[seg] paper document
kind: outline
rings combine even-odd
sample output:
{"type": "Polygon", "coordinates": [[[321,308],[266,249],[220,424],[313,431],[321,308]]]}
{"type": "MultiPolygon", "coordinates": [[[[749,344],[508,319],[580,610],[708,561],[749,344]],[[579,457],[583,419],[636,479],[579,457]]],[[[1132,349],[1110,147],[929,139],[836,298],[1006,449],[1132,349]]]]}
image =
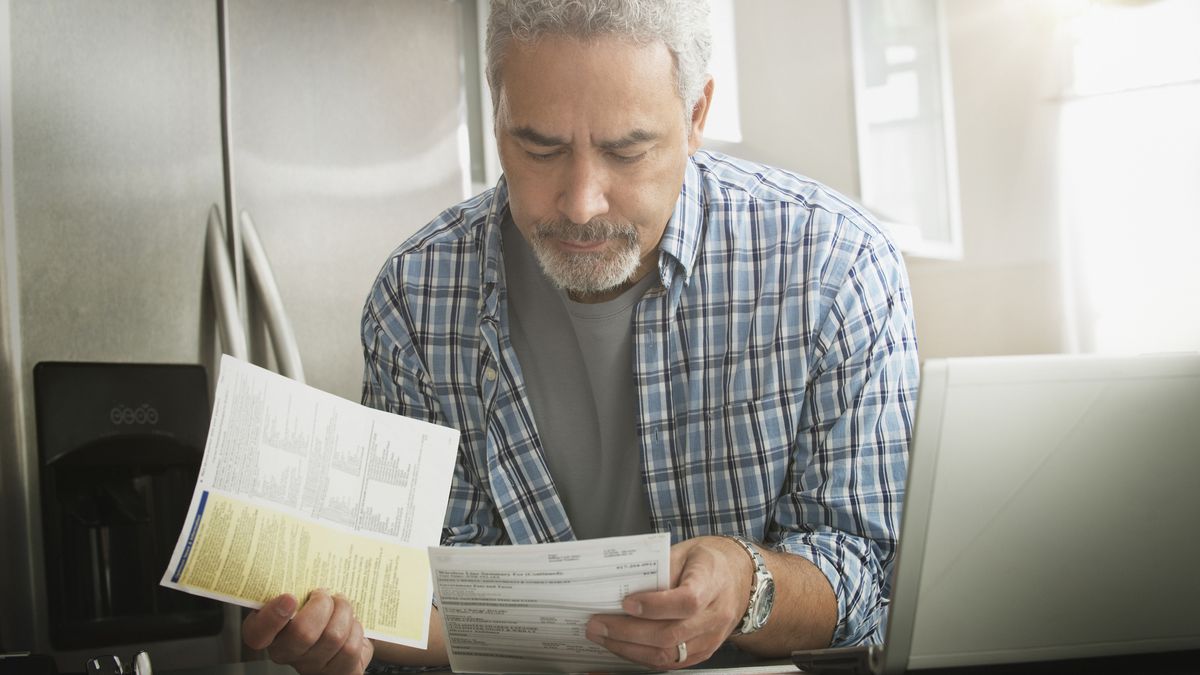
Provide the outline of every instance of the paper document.
{"type": "Polygon", "coordinates": [[[585,624],[593,614],[624,614],[620,601],[633,592],[668,589],[670,580],[669,559],[670,537],[667,533],[652,534],[538,545],[430,548],[430,557],[439,606],[445,628],[451,667],[455,672],[495,673],[506,672],[538,673],[648,670],[624,660],[585,638],[585,624]]]}
{"type": "Polygon", "coordinates": [[[282,592],[293,593],[302,603],[313,589],[324,588],[348,597],[368,637],[420,648],[426,647],[432,590],[427,548],[439,542],[459,438],[459,431],[364,407],[225,355],[222,361],[204,456],[187,518],[161,585],[255,609],[282,592]]]}

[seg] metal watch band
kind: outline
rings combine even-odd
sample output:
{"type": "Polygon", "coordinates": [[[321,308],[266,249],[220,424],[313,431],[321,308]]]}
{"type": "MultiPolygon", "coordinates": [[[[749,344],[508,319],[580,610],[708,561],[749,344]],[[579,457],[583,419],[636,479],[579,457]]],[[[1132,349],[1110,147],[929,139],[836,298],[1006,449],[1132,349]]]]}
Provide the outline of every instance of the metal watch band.
{"type": "Polygon", "coordinates": [[[750,556],[755,567],[755,572],[750,591],[750,595],[746,613],[743,617],[737,629],[737,634],[745,634],[753,632],[762,626],[755,626],[753,617],[761,587],[760,580],[764,578],[771,578],[771,574],[767,567],[764,559],[751,542],[741,536],[724,534],[723,536],[737,542],[750,556]]]}

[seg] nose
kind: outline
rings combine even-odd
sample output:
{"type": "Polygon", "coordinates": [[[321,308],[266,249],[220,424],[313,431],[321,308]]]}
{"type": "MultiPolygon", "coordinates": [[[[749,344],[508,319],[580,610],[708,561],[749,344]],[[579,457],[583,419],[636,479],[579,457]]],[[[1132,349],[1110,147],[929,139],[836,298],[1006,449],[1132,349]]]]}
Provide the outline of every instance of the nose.
{"type": "Polygon", "coordinates": [[[558,198],[558,207],[561,214],[572,222],[582,224],[589,222],[592,218],[606,214],[609,209],[607,194],[609,186],[609,178],[603,166],[593,158],[575,155],[566,170],[558,198]]]}

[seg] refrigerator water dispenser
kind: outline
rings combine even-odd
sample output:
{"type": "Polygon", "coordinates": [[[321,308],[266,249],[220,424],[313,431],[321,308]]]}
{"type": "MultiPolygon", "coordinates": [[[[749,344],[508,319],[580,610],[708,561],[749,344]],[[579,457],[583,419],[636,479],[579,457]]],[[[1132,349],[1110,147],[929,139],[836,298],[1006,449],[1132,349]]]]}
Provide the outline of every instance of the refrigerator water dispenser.
{"type": "Polygon", "coordinates": [[[55,649],[75,649],[212,635],[222,631],[221,603],[158,586],[183,523],[201,463],[209,419],[207,372],[197,365],[58,362],[41,362],[35,366],[34,377],[45,572],[51,642],[55,649]]]}

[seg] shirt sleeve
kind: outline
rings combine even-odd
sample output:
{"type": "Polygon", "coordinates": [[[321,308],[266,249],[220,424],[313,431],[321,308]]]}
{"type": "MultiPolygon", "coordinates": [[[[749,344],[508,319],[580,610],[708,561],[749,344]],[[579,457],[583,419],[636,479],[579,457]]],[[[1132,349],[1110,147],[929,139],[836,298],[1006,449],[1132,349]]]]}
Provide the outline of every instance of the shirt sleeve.
{"type": "MultiPolygon", "coordinates": [[[[376,283],[364,309],[361,326],[361,337],[364,350],[363,405],[428,422],[462,429],[462,425],[444,413],[438,394],[409,335],[402,298],[383,275],[376,283]]],[[[441,545],[491,544],[503,541],[505,534],[493,502],[483,489],[470,463],[465,461],[461,438],[441,538],[441,545]]]]}
{"type": "Polygon", "coordinates": [[[830,290],[814,301],[818,319],[809,351],[809,374],[792,469],[776,515],[772,537],[778,549],[809,558],[828,578],[837,598],[838,618],[832,641],[835,646],[883,642],[907,471],[908,451],[919,373],[910,293],[902,259],[886,240],[879,238],[861,245],[840,279],[824,279],[821,287],[830,290]]]}

